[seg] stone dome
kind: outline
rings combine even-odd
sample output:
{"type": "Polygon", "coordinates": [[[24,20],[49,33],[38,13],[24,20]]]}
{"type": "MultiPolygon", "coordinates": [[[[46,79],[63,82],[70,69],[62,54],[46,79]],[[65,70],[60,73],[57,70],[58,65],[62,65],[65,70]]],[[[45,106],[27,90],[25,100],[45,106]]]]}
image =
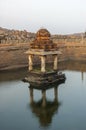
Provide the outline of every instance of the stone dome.
{"type": "Polygon", "coordinates": [[[46,40],[50,39],[51,35],[47,29],[41,29],[37,31],[36,36],[37,40],[46,40]]]}
{"type": "Polygon", "coordinates": [[[57,49],[57,45],[52,42],[54,41],[52,41],[50,32],[46,29],[41,29],[37,31],[35,39],[34,39],[30,45],[30,48],[33,49],[41,49],[45,51],[49,51],[54,49],[55,51],[57,49]]]}

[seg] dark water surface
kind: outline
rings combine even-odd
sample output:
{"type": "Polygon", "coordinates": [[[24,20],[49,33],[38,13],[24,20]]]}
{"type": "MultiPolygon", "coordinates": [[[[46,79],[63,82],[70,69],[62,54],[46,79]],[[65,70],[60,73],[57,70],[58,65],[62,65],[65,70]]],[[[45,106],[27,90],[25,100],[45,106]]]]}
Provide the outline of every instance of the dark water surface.
{"type": "Polygon", "coordinates": [[[63,71],[66,75],[66,80],[64,84],[60,84],[57,88],[57,100],[55,100],[54,90],[53,88],[46,91],[46,107],[42,107],[41,102],[42,104],[42,95],[40,90],[34,90],[34,101],[32,105],[30,102],[30,91],[28,87],[30,85],[21,81],[25,76],[27,72],[27,69],[25,69],[14,71],[0,73],[0,130],[46,130],[44,129],[51,130],[86,130],[86,63],[81,63],[77,62],[75,63],[71,62],[66,63],[68,62],[62,64],[61,68],[65,69],[63,71]]]}

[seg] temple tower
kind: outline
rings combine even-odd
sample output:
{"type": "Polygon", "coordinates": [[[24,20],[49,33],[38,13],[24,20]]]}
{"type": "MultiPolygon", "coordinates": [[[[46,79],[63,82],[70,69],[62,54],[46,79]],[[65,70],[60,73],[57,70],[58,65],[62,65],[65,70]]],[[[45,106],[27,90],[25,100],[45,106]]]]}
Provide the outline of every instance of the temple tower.
{"type": "Polygon", "coordinates": [[[58,51],[57,45],[51,40],[51,36],[50,32],[46,29],[41,29],[37,31],[36,36],[32,43],[31,42],[29,50],[25,53],[28,55],[28,66],[29,76],[25,79],[31,84],[29,85],[34,85],[38,86],[40,85],[44,86],[42,85],[47,85],[54,82],[58,81],[58,72],[57,74],[58,66],[58,55],[62,54],[60,53],[62,52],[58,51]],[[34,56],[38,56],[40,61],[41,61],[41,66],[40,71],[34,71],[33,64],[33,60],[34,56]],[[46,62],[47,56],[52,56],[53,60],[53,69],[49,70],[49,73],[46,69],[46,62]]]}
{"type": "Polygon", "coordinates": [[[28,55],[28,70],[31,71],[33,70],[33,58],[35,55],[39,57],[41,61],[41,69],[40,67],[41,72],[45,73],[46,71],[46,57],[50,55],[54,56],[53,57],[53,70],[57,70],[58,68],[58,64],[57,66],[58,62],[58,55],[62,53],[59,51],[58,51],[56,43],[55,45],[51,39],[51,36],[48,30],[46,29],[41,29],[36,33],[36,37],[35,39],[30,45],[30,49],[26,52],[28,55]]]}

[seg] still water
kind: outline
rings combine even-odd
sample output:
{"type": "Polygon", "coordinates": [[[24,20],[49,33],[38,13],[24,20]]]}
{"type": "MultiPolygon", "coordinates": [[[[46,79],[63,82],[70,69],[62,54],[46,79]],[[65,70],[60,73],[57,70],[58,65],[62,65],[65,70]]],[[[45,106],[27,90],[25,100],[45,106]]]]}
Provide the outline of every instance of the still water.
{"type": "Polygon", "coordinates": [[[42,92],[39,90],[34,90],[34,99],[33,104],[31,104],[30,93],[29,84],[21,81],[25,76],[27,72],[27,69],[25,69],[0,73],[0,130],[46,130],[44,129],[51,130],[86,130],[86,63],[81,63],[77,62],[75,63],[71,62],[67,62],[60,65],[60,66],[62,70],[65,74],[67,79],[66,79],[65,83],[61,84],[57,87],[57,98],[55,102],[54,88],[53,90],[53,88],[46,91],[46,107],[42,107],[41,103],[42,101],[42,92]]]}

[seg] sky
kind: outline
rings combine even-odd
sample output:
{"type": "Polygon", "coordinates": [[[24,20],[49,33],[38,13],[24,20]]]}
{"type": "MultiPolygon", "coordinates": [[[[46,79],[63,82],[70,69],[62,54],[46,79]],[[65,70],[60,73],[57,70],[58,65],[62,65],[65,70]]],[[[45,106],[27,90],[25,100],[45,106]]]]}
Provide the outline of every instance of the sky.
{"type": "Polygon", "coordinates": [[[68,34],[81,32],[85,32],[86,30],[86,0],[0,0],[0,27],[11,29],[20,30],[26,30],[30,32],[36,32],[41,28],[45,28],[49,30],[51,34],[68,34]]]}

